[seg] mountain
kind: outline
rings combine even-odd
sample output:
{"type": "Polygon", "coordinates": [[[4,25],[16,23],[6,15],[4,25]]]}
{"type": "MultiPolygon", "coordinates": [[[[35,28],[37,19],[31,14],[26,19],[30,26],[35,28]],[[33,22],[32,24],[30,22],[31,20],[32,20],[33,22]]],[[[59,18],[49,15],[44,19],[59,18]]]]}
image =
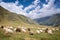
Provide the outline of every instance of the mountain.
{"type": "Polygon", "coordinates": [[[43,22],[44,21],[45,21],[51,17],[49,16],[41,18],[33,19],[39,23],[43,22]]]}
{"type": "Polygon", "coordinates": [[[56,14],[49,16],[36,19],[34,19],[35,21],[42,25],[54,26],[57,27],[55,26],[60,26],[60,13],[56,13],[56,14]]]}
{"type": "Polygon", "coordinates": [[[18,14],[14,13],[11,12],[7,10],[0,6],[0,25],[24,25],[31,24],[35,25],[36,24],[35,21],[34,21],[31,19],[23,15],[18,14]]]}

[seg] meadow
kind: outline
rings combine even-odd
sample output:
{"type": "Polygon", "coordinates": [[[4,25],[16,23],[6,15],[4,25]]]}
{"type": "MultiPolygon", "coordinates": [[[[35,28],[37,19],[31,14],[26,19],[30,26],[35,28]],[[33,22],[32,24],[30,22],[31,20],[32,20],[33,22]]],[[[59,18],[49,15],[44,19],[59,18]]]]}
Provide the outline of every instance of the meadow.
{"type": "MultiPolygon", "coordinates": [[[[52,33],[54,34],[43,33],[39,33],[41,34],[34,33],[34,35],[29,35],[29,33],[27,31],[26,33],[22,32],[15,32],[12,34],[4,34],[4,32],[1,28],[0,30],[0,40],[60,40],[60,30],[57,30],[52,33]]],[[[31,30],[35,30],[34,31],[38,28],[43,28],[41,27],[33,27],[31,28],[30,26],[31,30]]],[[[51,26],[50,28],[52,28],[51,26]]]]}

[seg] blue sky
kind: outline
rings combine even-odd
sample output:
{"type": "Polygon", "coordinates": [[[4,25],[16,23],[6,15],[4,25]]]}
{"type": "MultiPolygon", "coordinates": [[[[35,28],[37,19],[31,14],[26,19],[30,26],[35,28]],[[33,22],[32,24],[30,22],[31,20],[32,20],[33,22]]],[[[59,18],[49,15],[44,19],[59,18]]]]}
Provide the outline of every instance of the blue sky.
{"type": "MultiPolygon", "coordinates": [[[[29,6],[34,0],[29,0],[31,1],[27,0],[18,0],[19,1],[18,5],[20,5],[20,4],[24,6],[25,7],[29,6]]],[[[11,2],[15,2],[17,0],[3,0],[5,2],[9,2],[7,3],[11,2]]]]}
{"type": "Polygon", "coordinates": [[[24,15],[33,19],[47,16],[51,16],[53,14],[60,13],[60,0],[0,0],[0,5],[6,9],[10,11],[15,13],[24,15]]]}
{"type": "MultiPolygon", "coordinates": [[[[24,8],[30,5],[30,3],[31,5],[33,1],[36,1],[34,0],[18,0],[19,1],[18,5],[22,5],[21,4],[25,7],[24,8]]],[[[60,0],[55,0],[54,5],[58,8],[60,8],[60,0]]],[[[48,1],[47,3],[46,0],[38,0],[42,2],[37,5],[41,4],[40,5],[42,6],[44,4],[48,4],[49,0],[48,1]]],[[[16,0],[2,0],[2,1],[7,3],[12,2],[16,3],[15,2],[16,0]]]]}

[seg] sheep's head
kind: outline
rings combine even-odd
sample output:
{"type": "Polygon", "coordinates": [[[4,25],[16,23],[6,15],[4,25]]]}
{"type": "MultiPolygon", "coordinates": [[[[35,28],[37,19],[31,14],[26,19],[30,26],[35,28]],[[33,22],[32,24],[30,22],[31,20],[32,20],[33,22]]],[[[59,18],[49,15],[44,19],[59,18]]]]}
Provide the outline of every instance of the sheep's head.
{"type": "Polygon", "coordinates": [[[4,27],[5,26],[1,26],[2,30],[4,27]]]}

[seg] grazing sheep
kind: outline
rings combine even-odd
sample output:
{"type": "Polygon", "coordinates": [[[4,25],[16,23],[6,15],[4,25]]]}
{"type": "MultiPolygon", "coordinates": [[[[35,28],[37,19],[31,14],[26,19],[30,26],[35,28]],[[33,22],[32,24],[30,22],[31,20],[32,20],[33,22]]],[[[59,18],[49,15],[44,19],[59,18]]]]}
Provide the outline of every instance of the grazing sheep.
{"type": "Polygon", "coordinates": [[[60,28],[59,29],[60,31],[60,28]]]}
{"type": "Polygon", "coordinates": [[[38,33],[38,34],[43,32],[43,30],[39,29],[35,31],[38,33]]]}
{"type": "Polygon", "coordinates": [[[13,30],[13,27],[12,26],[7,29],[9,29],[13,30]]]}
{"type": "Polygon", "coordinates": [[[21,30],[22,32],[26,32],[26,29],[22,28],[21,30]]]}
{"type": "Polygon", "coordinates": [[[38,30],[41,32],[43,32],[43,30],[38,30]]]}
{"type": "Polygon", "coordinates": [[[45,32],[48,33],[48,28],[47,29],[46,27],[45,32]]]}
{"type": "Polygon", "coordinates": [[[35,30],[37,31],[35,32],[39,34],[41,32],[39,30],[35,30]]]}
{"type": "Polygon", "coordinates": [[[59,30],[57,27],[56,30],[59,30]]]}
{"type": "Polygon", "coordinates": [[[34,35],[34,32],[33,31],[29,31],[30,36],[31,35],[34,35]]]}
{"type": "Polygon", "coordinates": [[[15,31],[16,31],[16,28],[12,29],[15,31]]]}
{"type": "Polygon", "coordinates": [[[52,28],[53,31],[55,31],[55,28],[52,28]]]}
{"type": "Polygon", "coordinates": [[[42,28],[42,30],[46,30],[46,28],[42,28]]]}
{"type": "Polygon", "coordinates": [[[0,27],[1,28],[3,29],[5,27],[3,26],[0,27]]]}
{"type": "Polygon", "coordinates": [[[29,27],[28,30],[29,31],[31,31],[29,27]]]}
{"type": "Polygon", "coordinates": [[[21,29],[20,28],[16,28],[15,31],[17,32],[21,32],[21,29]]]}
{"type": "Polygon", "coordinates": [[[48,32],[49,34],[53,34],[52,30],[48,30],[48,32]]]}
{"type": "Polygon", "coordinates": [[[13,33],[13,30],[9,29],[5,27],[3,28],[5,31],[5,33],[13,33]]]}

